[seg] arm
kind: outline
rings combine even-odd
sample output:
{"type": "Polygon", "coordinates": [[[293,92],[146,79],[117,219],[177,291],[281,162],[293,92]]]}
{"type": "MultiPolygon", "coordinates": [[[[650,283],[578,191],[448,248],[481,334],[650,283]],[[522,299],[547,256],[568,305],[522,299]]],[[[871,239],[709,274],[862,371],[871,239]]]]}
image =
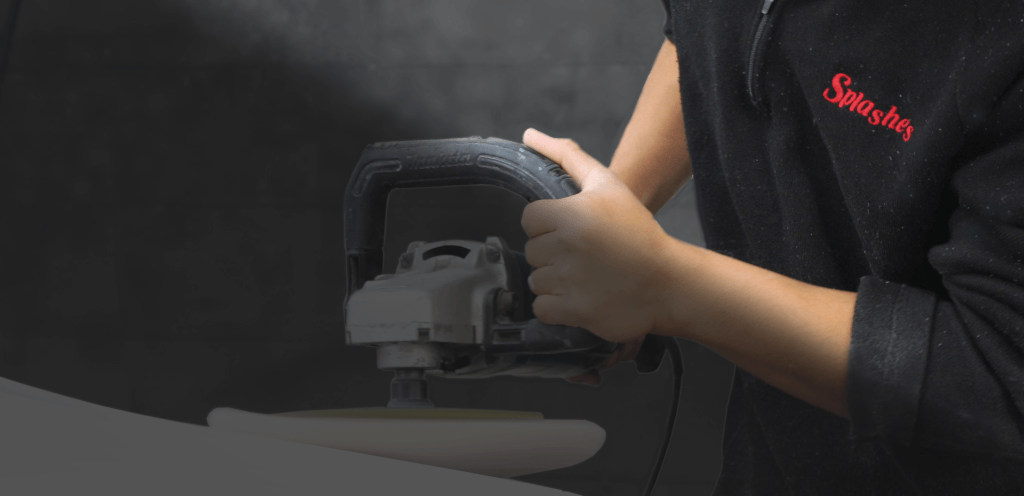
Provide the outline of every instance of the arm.
{"type": "Polygon", "coordinates": [[[666,38],[658,54],[633,113],[608,168],[619,177],[653,214],[661,209],[691,176],[691,167],[684,126],[679,83],[679,69],[675,45],[666,38]]]}
{"type": "MultiPolygon", "coordinates": [[[[662,322],[653,333],[694,339],[767,382],[804,400],[837,414],[846,416],[846,374],[856,293],[836,291],[809,285],[673,239],[666,240],[665,274],[686,274],[666,281],[664,293],[674,296],[660,299],[674,304],[663,310],[662,322]]],[[[609,167],[651,213],[658,212],[691,177],[691,164],[687,146],[679,82],[679,65],[675,45],[667,38],[661,47],[634,111],[609,167]]],[[[591,384],[600,382],[593,376],[591,384]]],[[[638,345],[634,340],[632,354],[638,345]]]]}
{"type": "MultiPolygon", "coordinates": [[[[667,38],[660,49],[633,113],[610,163],[609,169],[624,183],[652,214],[658,212],[691,177],[691,164],[687,146],[681,103],[678,60],[675,45],[667,38]]],[[[607,369],[622,361],[633,360],[644,340],[642,336],[624,345],[623,349],[610,356],[607,361],[598,368],[597,372],[607,369]]],[[[567,380],[595,385],[602,382],[598,374],[585,374],[567,380]]]]}
{"type": "Polygon", "coordinates": [[[857,293],[829,289],[804,283],[717,253],[696,247],[666,236],[661,259],[665,267],[659,284],[663,306],[652,333],[685,338],[699,342],[766,382],[800,399],[843,417],[847,416],[846,387],[852,325],[857,293]]]}
{"type": "MultiPolygon", "coordinates": [[[[529,204],[523,214],[527,259],[533,267],[534,314],[545,323],[580,326],[608,340],[625,343],[649,333],[689,338],[703,343],[770,384],[798,398],[850,419],[851,433],[858,439],[887,438],[909,445],[1024,460],[1024,187],[1024,58],[1024,41],[1011,29],[994,29],[981,32],[957,88],[964,153],[947,181],[958,202],[948,221],[948,238],[928,250],[928,261],[941,277],[943,291],[935,292],[866,275],[855,293],[813,286],[671,238],[660,229],[647,205],[641,203],[626,184],[568,140],[555,139],[530,129],[523,142],[559,163],[583,188],[579,194],[559,200],[542,200],[529,204]],[[1000,47],[1007,56],[991,56],[992,47],[1000,47]]],[[[987,25],[1024,17],[1024,9],[1017,3],[991,6],[985,17],[987,25]]]]}
{"type": "MultiPolygon", "coordinates": [[[[674,240],[666,240],[665,274],[687,274],[665,282],[667,301],[677,303],[664,310],[665,317],[655,333],[692,339],[705,345],[767,382],[804,400],[840,415],[846,416],[846,374],[856,293],[836,291],[808,285],[733,259],[674,240]]],[[[691,177],[691,164],[687,146],[680,94],[678,60],[675,45],[667,38],[661,47],[634,111],[609,167],[651,213],[658,212],[691,177]]]]}

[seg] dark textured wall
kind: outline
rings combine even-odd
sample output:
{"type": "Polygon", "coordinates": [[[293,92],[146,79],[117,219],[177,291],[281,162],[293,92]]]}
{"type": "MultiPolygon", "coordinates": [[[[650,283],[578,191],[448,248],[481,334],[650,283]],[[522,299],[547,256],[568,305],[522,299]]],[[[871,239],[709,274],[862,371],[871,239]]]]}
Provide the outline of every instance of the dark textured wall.
{"type": "MultiPolygon", "coordinates": [[[[483,135],[518,140],[527,126],[574,139],[607,164],[660,44],[663,15],[658,0],[545,1],[541,0],[24,0],[16,25],[8,71],[0,89],[0,376],[102,405],[168,419],[203,424],[210,409],[223,405],[258,412],[384,405],[391,375],[375,368],[373,349],[343,346],[344,279],[341,200],[347,177],[365,145],[375,141],[483,135]]],[[[662,440],[672,385],[668,369],[641,376],[627,363],[605,373],[605,384],[595,388],[553,380],[504,379],[432,382],[434,401],[445,406],[542,411],[549,418],[584,418],[602,425],[609,433],[603,451],[584,464],[521,479],[586,495],[638,494],[662,440]]],[[[519,226],[523,200],[491,187],[395,192],[388,211],[387,269],[409,241],[503,236],[518,250],[526,239],[519,226]]],[[[731,375],[731,364],[694,343],[682,341],[687,368],[676,433],[658,494],[708,494],[718,473],[722,415],[731,375]]],[[[672,235],[701,244],[692,196],[686,188],[657,217],[672,235]]],[[[0,26],[4,26],[11,0],[0,0],[0,26]]]]}

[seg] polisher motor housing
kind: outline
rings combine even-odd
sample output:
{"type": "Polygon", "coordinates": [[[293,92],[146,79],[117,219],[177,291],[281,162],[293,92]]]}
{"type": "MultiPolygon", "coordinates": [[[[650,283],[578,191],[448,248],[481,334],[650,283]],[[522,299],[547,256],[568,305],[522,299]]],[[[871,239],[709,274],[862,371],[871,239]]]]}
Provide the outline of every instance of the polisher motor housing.
{"type": "Polygon", "coordinates": [[[450,240],[431,243],[413,242],[401,256],[395,273],[379,275],[350,296],[347,303],[346,322],[346,344],[376,347],[378,368],[397,371],[392,400],[412,400],[408,406],[422,407],[429,401],[425,394],[425,374],[466,378],[480,378],[501,375],[558,378],[583,374],[600,364],[618,346],[581,329],[563,326],[538,325],[532,312],[533,293],[528,289],[526,280],[532,270],[521,253],[512,251],[500,237],[488,237],[486,241],[450,240]]]}

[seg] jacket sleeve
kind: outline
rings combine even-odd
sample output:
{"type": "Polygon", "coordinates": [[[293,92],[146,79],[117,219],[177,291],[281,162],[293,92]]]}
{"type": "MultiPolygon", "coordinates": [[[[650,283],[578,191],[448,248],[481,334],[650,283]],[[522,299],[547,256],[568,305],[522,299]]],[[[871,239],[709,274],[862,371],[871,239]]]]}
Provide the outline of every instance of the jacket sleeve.
{"type": "Polygon", "coordinates": [[[665,37],[669,40],[673,40],[673,21],[671,9],[671,0],[661,0],[662,5],[665,12],[665,20],[663,24],[663,33],[665,37]]]}
{"type": "Polygon", "coordinates": [[[950,178],[949,186],[959,203],[948,221],[949,240],[928,250],[928,261],[941,276],[946,295],[865,276],[859,286],[854,320],[847,391],[852,433],[856,439],[887,438],[906,444],[951,451],[1024,459],[1024,36],[1024,9],[1015,2],[988,11],[980,1],[974,42],[966,49],[957,98],[964,134],[964,148],[950,178]]]}

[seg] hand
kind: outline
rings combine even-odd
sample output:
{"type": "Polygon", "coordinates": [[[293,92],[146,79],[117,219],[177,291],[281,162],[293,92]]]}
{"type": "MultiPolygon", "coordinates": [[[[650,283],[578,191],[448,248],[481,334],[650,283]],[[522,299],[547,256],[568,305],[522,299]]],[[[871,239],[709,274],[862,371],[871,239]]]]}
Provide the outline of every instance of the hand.
{"type": "Polygon", "coordinates": [[[669,275],[663,270],[664,252],[671,238],[663,231],[650,212],[617,176],[584,152],[572,140],[552,138],[531,128],[524,133],[524,143],[559,164],[581,187],[581,193],[559,200],[538,200],[527,205],[522,218],[522,226],[530,239],[524,248],[527,261],[537,269],[530,276],[531,290],[538,295],[533,304],[534,314],[541,322],[581,327],[606,340],[623,343],[635,341],[658,328],[664,317],[665,292],[669,275]]]}
{"type": "Polygon", "coordinates": [[[597,386],[602,382],[599,373],[616,365],[621,362],[630,361],[634,360],[638,353],[647,335],[623,344],[621,348],[617,350],[604,361],[594,372],[566,378],[567,382],[582,383],[592,386],[597,386]]]}

